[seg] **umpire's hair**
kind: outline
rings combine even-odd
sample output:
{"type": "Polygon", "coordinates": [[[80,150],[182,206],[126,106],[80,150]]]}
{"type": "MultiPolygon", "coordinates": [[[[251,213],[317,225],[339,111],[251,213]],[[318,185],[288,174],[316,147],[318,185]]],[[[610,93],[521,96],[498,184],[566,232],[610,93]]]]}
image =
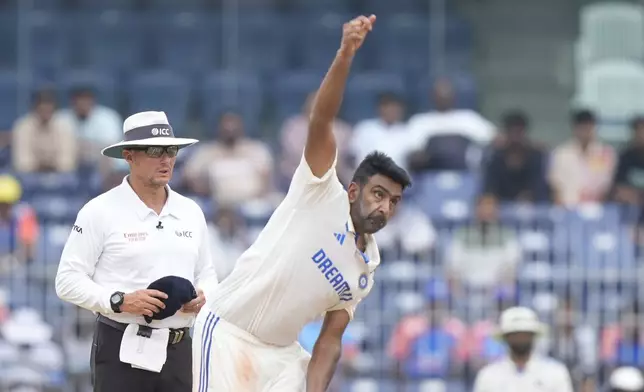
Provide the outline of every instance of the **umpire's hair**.
{"type": "Polygon", "coordinates": [[[403,190],[411,186],[412,182],[410,176],[403,168],[399,166],[388,156],[381,152],[375,151],[366,156],[362,162],[359,165],[354,173],[352,181],[358,184],[362,187],[368,182],[370,177],[379,174],[389,178],[402,186],[403,190]]]}

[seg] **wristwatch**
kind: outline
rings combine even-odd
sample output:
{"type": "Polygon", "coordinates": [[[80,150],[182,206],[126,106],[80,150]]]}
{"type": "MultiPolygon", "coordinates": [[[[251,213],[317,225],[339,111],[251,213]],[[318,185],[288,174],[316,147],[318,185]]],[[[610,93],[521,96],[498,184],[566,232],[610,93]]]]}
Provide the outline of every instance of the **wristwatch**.
{"type": "Polygon", "coordinates": [[[122,292],[116,292],[111,295],[110,299],[110,303],[112,310],[116,313],[121,313],[120,306],[123,304],[124,300],[124,293],[122,292]]]}

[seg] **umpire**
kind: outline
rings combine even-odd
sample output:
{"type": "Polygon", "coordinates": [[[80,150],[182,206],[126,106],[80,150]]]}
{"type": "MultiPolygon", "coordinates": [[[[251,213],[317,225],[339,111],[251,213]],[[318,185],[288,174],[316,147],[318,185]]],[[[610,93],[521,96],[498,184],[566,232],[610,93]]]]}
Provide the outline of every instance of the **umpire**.
{"type": "Polygon", "coordinates": [[[204,292],[217,283],[207,239],[207,227],[203,212],[195,202],[171,190],[169,185],[178,150],[196,143],[196,139],[176,138],[164,112],[140,112],[123,121],[124,140],[102,150],[103,155],[128,161],[130,172],[120,185],[89,201],[79,212],[63,251],[55,283],[57,295],[63,300],[98,314],[91,354],[92,381],[95,392],[192,392],[192,366],[191,339],[188,332],[205,301],[204,292]],[[193,293],[180,301],[178,292],[193,293]]]}

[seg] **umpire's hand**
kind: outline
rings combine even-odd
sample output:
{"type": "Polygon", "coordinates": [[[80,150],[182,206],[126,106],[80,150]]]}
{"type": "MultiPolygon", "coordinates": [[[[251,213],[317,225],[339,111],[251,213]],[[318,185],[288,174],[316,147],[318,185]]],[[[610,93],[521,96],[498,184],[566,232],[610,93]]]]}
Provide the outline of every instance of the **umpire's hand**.
{"type": "Polygon", "coordinates": [[[167,299],[167,295],[161,291],[150,289],[144,289],[129,293],[124,295],[124,301],[120,308],[121,312],[139,315],[143,315],[151,317],[165,307],[164,303],[159,299],[167,299]]]}

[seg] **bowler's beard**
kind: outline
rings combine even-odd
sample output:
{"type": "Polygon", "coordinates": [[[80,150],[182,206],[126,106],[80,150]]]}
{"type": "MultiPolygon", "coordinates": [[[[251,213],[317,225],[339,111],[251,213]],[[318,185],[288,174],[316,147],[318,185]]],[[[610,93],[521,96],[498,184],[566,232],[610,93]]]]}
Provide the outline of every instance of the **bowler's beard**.
{"type": "Polygon", "coordinates": [[[356,231],[360,234],[374,234],[386,226],[387,220],[385,216],[376,211],[366,214],[364,212],[360,202],[354,202],[351,211],[351,217],[356,231]]]}

